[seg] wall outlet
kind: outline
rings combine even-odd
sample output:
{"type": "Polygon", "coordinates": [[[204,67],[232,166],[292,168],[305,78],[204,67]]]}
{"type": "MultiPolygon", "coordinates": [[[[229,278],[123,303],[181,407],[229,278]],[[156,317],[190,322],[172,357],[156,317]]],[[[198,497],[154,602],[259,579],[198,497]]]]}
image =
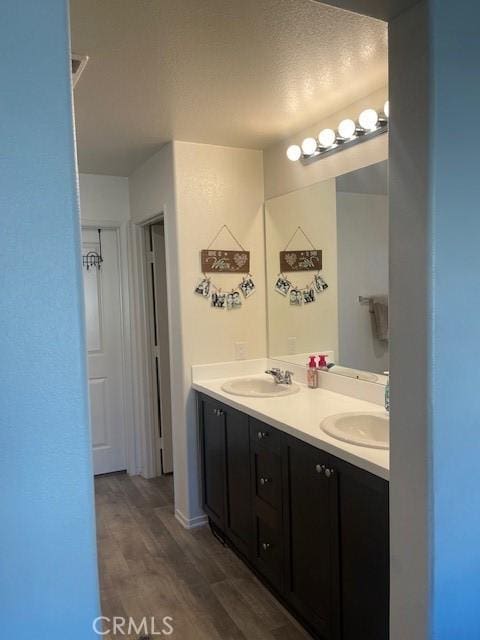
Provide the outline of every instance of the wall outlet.
{"type": "Polygon", "coordinates": [[[234,347],[235,345],[235,359],[238,360],[245,360],[247,357],[247,342],[235,342],[234,347]]]}
{"type": "Polygon", "coordinates": [[[292,355],[296,354],[296,337],[288,337],[287,339],[287,343],[288,355],[292,355]]]}

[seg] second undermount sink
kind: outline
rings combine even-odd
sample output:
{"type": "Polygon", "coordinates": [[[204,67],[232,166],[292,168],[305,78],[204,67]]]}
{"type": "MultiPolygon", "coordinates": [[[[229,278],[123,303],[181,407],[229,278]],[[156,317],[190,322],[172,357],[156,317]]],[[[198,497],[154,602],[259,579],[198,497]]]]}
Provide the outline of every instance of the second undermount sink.
{"type": "Polygon", "coordinates": [[[379,449],[389,449],[389,420],[387,412],[352,412],[333,415],[326,418],[321,424],[321,428],[329,435],[342,441],[361,446],[379,449]]]}
{"type": "Polygon", "coordinates": [[[258,397],[262,398],[271,397],[279,397],[291,395],[299,391],[299,386],[294,383],[290,385],[284,384],[278,384],[271,378],[250,377],[248,378],[240,378],[228,381],[222,385],[222,390],[230,394],[248,397],[258,397]]]}

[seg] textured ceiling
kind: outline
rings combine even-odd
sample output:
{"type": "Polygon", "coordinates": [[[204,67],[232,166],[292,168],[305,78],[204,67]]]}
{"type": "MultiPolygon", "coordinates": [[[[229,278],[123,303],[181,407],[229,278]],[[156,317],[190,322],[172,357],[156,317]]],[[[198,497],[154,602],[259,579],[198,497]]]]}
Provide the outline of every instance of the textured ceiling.
{"type": "Polygon", "coordinates": [[[308,0],[71,0],[72,51],[89,55],[90,60],[75,90],[75,108],[80,171],[127,176],[167,141],[173,139],[262,149],[387,84],[387,36],[385,23],[308,0]]]}
{"type": "Polygon", "coordinates": [[[419,2],[419,0],[324,0],[325,3],[334,6],[384,20],[390,20],[394,18],[404,11],[410,8],[419,2]]]}

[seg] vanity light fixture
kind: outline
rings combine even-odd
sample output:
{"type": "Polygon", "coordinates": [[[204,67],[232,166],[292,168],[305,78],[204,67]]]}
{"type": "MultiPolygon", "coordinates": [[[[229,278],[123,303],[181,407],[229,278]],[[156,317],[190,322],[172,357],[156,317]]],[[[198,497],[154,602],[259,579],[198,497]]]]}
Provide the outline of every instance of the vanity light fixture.
{"type": "Polygon", "coordinates": [[[296,161],[300,159],[302,155],[302,149],[297,145],[293,145],[289,146],[286,153],[289,160],[294,161],[296,161]]]}
{"type": "Polygon", "coordinates": [[[338,133],[340,137],[344,140],[348,140],[354,137],[357,129],[356,123],[351,119],[345,119],[340,122],[338,129],[338,133]]]}
{"type": "Polygon", "coordinates": [[[286,153],[289,160],[294,162],[301,160],[304,165],[321,158],[372,138],[388,131],[389,111],[389,100],[383,104],[383,112],[371,108],[365,109],[358,115],[358,123],[349,118],[342,120],[339,124],[336,132],[329,128],[324,129],[318,134],[318,138],[310,137],[305,138],[300,146],[296,144],[289,146],[286,153]]]}
{"type": "Polygon", "coordinates": [[[335,130],[328,128],[322,130],[319,134],[318,138],[321,148],[326,149],[333,146],[336,142],[336,135],[335,130]]]}
{"type": "Polygon", "coordinates": [[[312,155],[317,149],[318,144],[316,139],[312,137],[308,137],[303,140],[301,147],[302,151],[305,155],[312,155]]]}
{"type": "Polygon", "coordinates": [[[373,109],[366,109],[360,113],[359,117],[359,121],[360,127],[367,131],[370,131],[375,129],[377,125],[379,118],[377,111],[373,109]]]}

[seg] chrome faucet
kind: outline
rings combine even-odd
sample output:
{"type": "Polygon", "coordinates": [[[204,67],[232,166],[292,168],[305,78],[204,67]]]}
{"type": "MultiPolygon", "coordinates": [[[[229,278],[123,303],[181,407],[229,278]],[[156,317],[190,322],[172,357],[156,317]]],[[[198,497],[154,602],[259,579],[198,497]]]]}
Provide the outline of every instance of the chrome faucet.
{"type": "Polygon", "coordinates": [[[292,371],[287,370],[284,372],[279,368],[272,368],[264,372],[272,376],[276,384],[292,385],[293,381],[292,379],[294,375],[292,371]]]}

